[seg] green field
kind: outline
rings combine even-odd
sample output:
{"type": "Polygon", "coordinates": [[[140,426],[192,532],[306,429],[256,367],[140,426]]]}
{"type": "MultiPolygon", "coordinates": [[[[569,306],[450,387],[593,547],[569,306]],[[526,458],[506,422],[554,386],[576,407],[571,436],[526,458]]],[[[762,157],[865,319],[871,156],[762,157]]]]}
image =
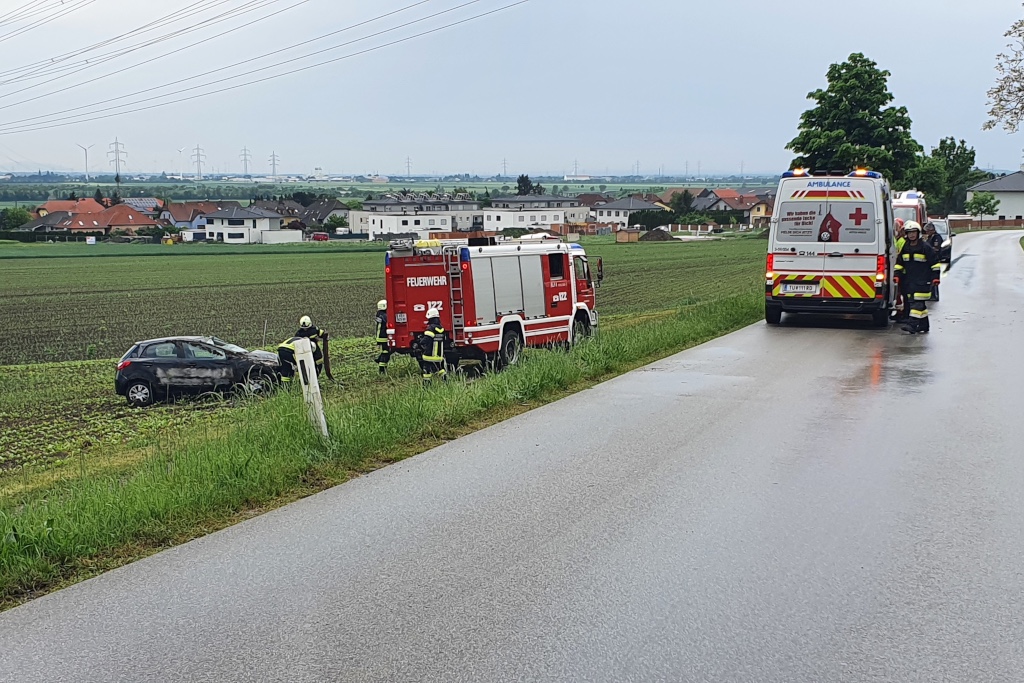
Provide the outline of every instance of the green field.
{"type": "Polygon", "coordinates": [[[0,605],[10,605],[35,592],[73,581],[232,522],[243,516],[341,482],[356,473],[391,462],[591,383],[757,320],[762,312],[760,282],[765,243],[753,238],[704,243],[617,244],[599,237],[585,242],[589,254],[604,257],[606,280],[597,297],[603,321],[599,338],[567,352],[531,351],[521,367],[468,382],[457,380],[424,394],[412,359],[396,358],[386,379],[377,376],[370,334],[373,304],[383,289],[380,254],[354,251],[267,252],[251,248],[211,255],[138,255],[126,244],[122,255],[99,258],[67,255],[0,260],[6,290],[18,295],[4,298],[0,340],[19,340],[39,334],[65,344],[43,352],[42,359],[94,343],[98,359],[0,366],[0,491],[0,594],[0,605]],[[129,409],[113,392],[114,360],[135,337],[166,332],[207,332],[260,346],[263,319],[275,320],[269,340],[291,333],[296,317],[308,310],[342,339],[331,345],[336,382],[323,385],[333,439],[319,442],[305,424],[299,397],[288,392],[266,399],[242,396],[206,396],[142,410],[129,409]],[[142,271],[149,289],[123,286],[123,280],[142,271]],[[296,270],[307,277],[293,284],[296,270]]]}

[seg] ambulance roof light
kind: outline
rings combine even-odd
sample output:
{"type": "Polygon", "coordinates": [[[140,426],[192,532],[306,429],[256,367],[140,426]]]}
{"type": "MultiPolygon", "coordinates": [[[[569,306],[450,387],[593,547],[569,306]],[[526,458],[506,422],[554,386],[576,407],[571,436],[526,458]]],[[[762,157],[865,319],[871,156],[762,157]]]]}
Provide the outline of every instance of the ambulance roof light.
{"type": "Polygon", "coordinates": [[[785,172],[782,175],[783,178],[801,177],[808,175],[808,170],[803,168],[796,168],[785,172]]]}
{"type": "Polygon", "coordinates": [[[848,177],[863,177],[875,179],[880,179],[883,177],[879,172],[871,171],[861,168],[859,168],[848,174],[848,177]]]}

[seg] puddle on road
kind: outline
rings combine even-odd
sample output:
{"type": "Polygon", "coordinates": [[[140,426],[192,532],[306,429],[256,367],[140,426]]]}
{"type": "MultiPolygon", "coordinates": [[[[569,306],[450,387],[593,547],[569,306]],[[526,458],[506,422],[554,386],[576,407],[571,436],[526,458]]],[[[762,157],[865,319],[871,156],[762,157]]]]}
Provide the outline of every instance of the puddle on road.
{"type": "Polygon", "coordinates": [[[911,394],[920,393],[924,387],[934,383],[935,376],[929,357],[929,346],[925,336],[901,337],[897,343],[877,347],[871,352],[868,362],[840,381],[838,390],[842,394],[858,394],[870,391],[893,391],[899,394],[911,394]]]}

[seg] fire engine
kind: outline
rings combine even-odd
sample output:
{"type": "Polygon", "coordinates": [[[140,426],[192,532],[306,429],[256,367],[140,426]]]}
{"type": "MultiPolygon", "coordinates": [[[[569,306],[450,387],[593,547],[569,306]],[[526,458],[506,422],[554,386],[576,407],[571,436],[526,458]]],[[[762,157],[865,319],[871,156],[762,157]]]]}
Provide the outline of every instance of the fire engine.
{"type": "Polygon", "coordinates": [[[892,196],[892,202],[894,217],[906,221],[916,221],[923,227],[928,221],[928,214],[926,201],[923,192],[915,190],[909,190],[905,192],[894,192],[892,196]]]}
{"type": "Polygon", "coordinates": [[[385,258],[386,297],[389,303],[388,338],[393,353],[413,354],[417,340],[426,328],[426,311],[436,308],[452,342],[445,354],[448,364],[457,367],[462,360],[473,361],[499,369],[517,362],[523,347],[565,346],[594,333],[597,327],[596,288],[603,279],[602,259],[597,259],[594,273],[582,246],[553,240],[512,240],[500,243],[490,237],[466,240],[393,242],[385,258]]]}

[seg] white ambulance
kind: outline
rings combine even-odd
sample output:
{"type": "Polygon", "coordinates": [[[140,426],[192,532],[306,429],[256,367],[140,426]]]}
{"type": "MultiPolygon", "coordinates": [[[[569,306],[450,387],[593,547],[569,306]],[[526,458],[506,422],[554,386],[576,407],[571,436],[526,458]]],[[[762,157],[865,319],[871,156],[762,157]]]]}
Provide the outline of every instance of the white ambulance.
{"type": "Polygon", "coordinates": [[[783,313],[868,314],[877,326],[886,327],[895,304],[896,290],[892,280],[896,251],[893,229],[894,224],[889,185],[879,173],[859,169],[845,176],[810,172],[798,169],[784,174],[780,183],[770,227],[765,289],[765,319],[768,324],[780,324],[783,313]]]}

